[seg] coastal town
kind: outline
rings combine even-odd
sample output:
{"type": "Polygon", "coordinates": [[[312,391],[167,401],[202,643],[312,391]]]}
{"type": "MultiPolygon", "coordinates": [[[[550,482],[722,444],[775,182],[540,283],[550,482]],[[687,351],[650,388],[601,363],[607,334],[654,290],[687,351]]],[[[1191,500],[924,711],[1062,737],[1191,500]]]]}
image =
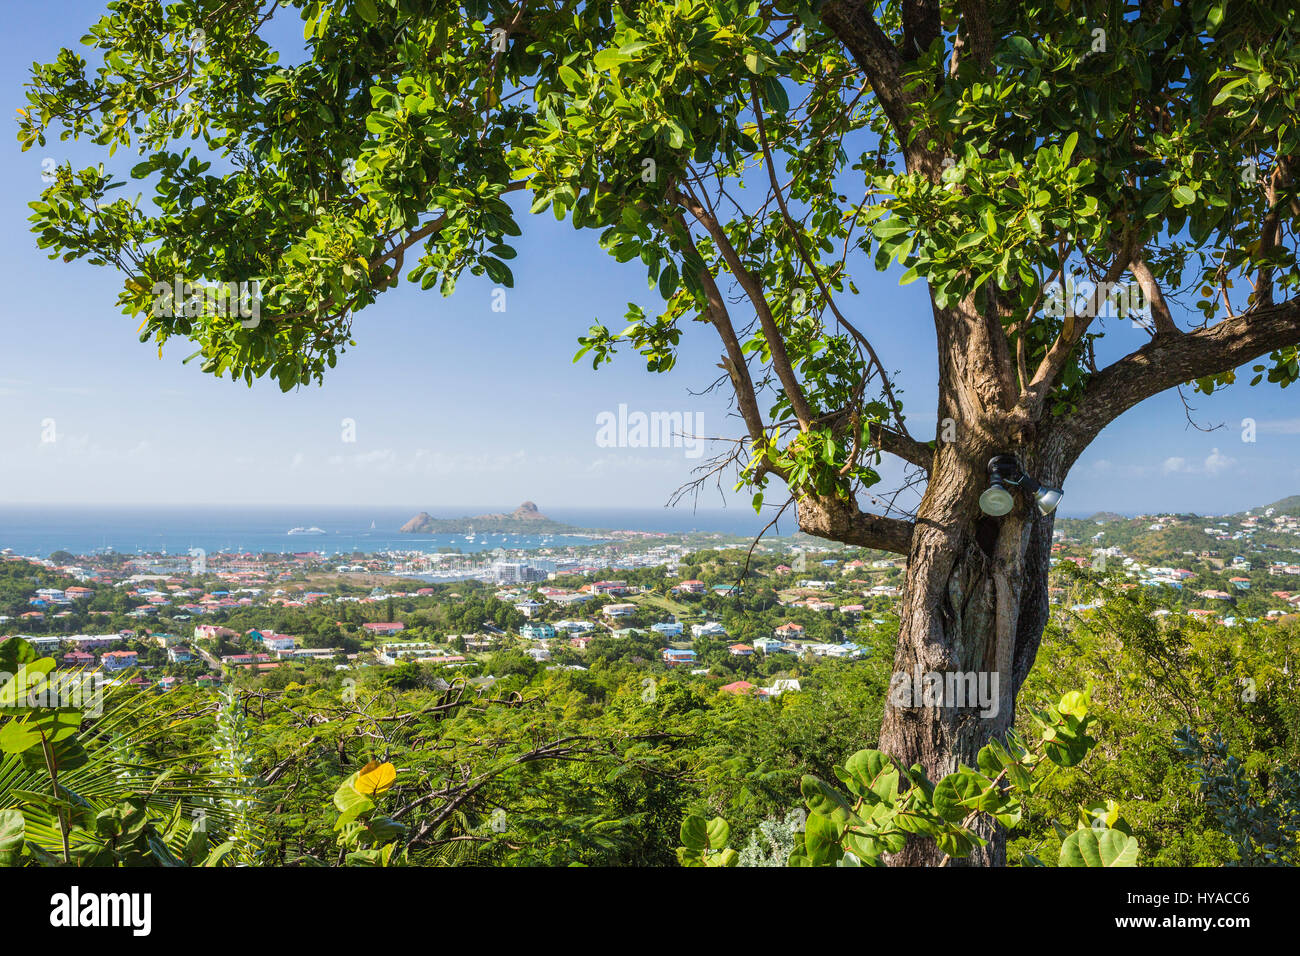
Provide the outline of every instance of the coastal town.
{"type": "MultiPolygon", "coordinates": [[[[501,897],[481,891],[484,869],[562,871],[584,910],[631,911],[612,869],[871,868],[871,921],[1049,944],[1141,929],[1248,930],[1285,911],[1276,868],[1300,866],[1300,445],[1300,124],[1300,3],[1214,0],[1014,3],[708,0],[529,2],[510,0],[65,0],[6,8],[11,115],[7,330],[0,371],[0,871],[14,870],[8,910],[28,935],[187,942],[237,890],[276,910],[264,943],[388,946],[394,929],[482,925],[508,940],[501,897]],[[409,868],[475,868],[448,920],[409,868]]],[[[805,948],[827,929],[791,917],[727,921],[769,947],[805,948]]]]}
{"type": "MultiPolygon", "coordinates": [[[[194,558],[160,554],[24,555],[0,551],[0,639],[18,635],[65,668],[91,673],[101,682],[167,690],[185,682],[207,687],[254,680],[273,687],[345,670],[421,668],[491,686],[502,663],[514,658],[536,668],[584,670],[597,658],[631,660],[650,670],[682,671],[725,692],[773,696],[799,689],[800,664],[818,659],[863,660],[893,639],[906,566],[904,557],[821,544],[806,536],[713,543],[662,534],[545,551],[494,550],[471,555],[400,551],[353,555],[345,560],[316,551],[276,554],[220,553],[194,558]]],[[[1089,614],[1112,594],[1141,588],[1151,598],[1153,617],[1179,616],[1228,627],[1274,623],[1300,613],[1300,498],[1230,516],[1152,515],[1060,519],[1054,537],[1049,598],[1054,614],[1089,614]]]]}

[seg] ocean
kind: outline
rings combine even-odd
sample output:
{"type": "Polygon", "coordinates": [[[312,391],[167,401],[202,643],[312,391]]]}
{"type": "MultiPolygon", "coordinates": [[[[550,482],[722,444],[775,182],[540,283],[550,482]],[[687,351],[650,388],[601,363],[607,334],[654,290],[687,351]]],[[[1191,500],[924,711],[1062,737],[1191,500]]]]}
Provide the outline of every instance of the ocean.
{"type": "MultiPolygon", "coordinates": [[[[0,546],[21,555],[47,557],[58,549],[84,555],[110,548],[120,553],[187,554],[192,547],[209,552],[287,552],[320,551],[327,554],[395,550],[435,551],[449,546],[467,553],[498,548],[521,550],[599,542],[599,538],[547,536],[533,534],[477,535],[472,543],[462,534],[415,535],[399,533],[398,528],[422,509],[439,518],[512,511],[514,506],[380,507],[283,505],[254,507],[174,506],[0,505],[0,546]],[[288,534],[289,528],[321,528],[325,534],[288,534]]],[[[743,509],[696,510],[685,507],[673,509],[602,509],[542,508],[547,517],[576,527],[659,532],[714,532],[741,536],[756,535],[771,518],[743,509]]],[[[780,534],[795,532],[793,516],[787,515],[779,527],[780,534]]]]}

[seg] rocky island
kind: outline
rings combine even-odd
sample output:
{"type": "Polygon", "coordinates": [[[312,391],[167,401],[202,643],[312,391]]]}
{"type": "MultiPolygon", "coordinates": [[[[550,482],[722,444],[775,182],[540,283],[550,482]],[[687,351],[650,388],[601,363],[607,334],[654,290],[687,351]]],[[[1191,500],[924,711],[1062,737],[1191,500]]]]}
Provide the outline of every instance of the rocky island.
{"type": "Polygon", "coordinates": [[[584,529],[554,521],[540,512],[536,504],[530,501],[525,501],[511,513],[496,513],[450,519],[435,518],[426,512],[422,512],[406,522],[398,529],[401,533],[424,534],[481,532],[498,533],[581,533],[584,529]]]}

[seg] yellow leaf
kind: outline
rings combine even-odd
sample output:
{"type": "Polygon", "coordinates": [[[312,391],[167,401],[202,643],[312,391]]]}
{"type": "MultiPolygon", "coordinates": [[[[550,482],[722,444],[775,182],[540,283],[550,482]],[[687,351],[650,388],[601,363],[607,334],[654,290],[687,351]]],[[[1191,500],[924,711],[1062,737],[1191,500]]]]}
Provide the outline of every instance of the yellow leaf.
{"type": "Polygon", "coordinates": [[[392,787],[396,777],[395,767],[390,763],[380,764],[372,760],[362,768],[353,784],[358,793],[370,797],[385,792],[392,787]]]}

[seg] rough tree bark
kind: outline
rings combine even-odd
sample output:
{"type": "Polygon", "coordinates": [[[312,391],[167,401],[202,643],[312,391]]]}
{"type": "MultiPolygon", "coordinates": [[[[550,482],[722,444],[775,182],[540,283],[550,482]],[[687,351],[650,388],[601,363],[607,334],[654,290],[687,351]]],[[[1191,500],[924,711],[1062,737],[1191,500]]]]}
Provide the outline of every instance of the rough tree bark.
{"type": "MultiPolygon", "coordinates": [[[[1047,618],[1047,565],[1053,522],[1020,497],[1012,513],[997,519],[981,514],[977,497],[986,485],[986,461],[991,455],[958,447],[937,457],[937,466],[920,507],[908,560],[892,682],[879,747],[904,765],[920,764],[934,781],[964,765],[975,767],[978,752],[991,738],[1005,735],[1014,725],[1016,696],[1033,663],[1047,618]],[[917,688],[920,676],[929,673],[979,679],[976,685],[995,691],[996,708],[991,715],[976,700],[919,706],[898,688],[917,688]]],[[[930,839],[915,839],[889,862],[894,865],[937,865],[945,859],[930,839]]],[[[955,865],[1002,865],[1006,847],[999,831],[981,833],[990,845],[955,865]]]]}
{"type": "MultiPolygon", "coordinates": [[[[940,348],[939,440],[910,543],[891,692],[882,727],[881,748],[905,765],[920,764],[935,781],[963,764],[974,767],[980,747],[1013,727],[1015,696],[1032,663],[1046,618],[1046,553],[1050,545],[1052,523],[1020,494],[1011,513],[997,519],[982,515],[977,500],[987,485],[987,462],[995,454],[1017,452],[1025,466],[1049,483],[1057,479],[1058,468],[1044,468],[1032,446],[1036,423],[1013,414],[1020,394],[997,314],[981,313],[970,299],[954,310],[933,309],[940,348]],[[934,703],[894,692],[901,687],[916,689],[926,674],[957,675],[965,688],[980,687],[996,693],[996,707],[987,709],[969,698],[934,703]]],[[[914,839],[890,862],[901,865],[936,865],[944,859],[931,840],[914,839]]],[[[990,844],[966,862],[982,865],[1002,863],[1005,853],[1000,834],[992,833],[990,844]]]]}
{"type": "MultiPolygon", "coordinates": [[[[979,707],[919,706],[887,700],[879,747],[904,765],[920,764],[935,781],[963,763],[974,767],[979,748],[1014,725],[1016,698],[1034,662],[1048,618],[1048,575],[1053,519],[1041,516],[1027,495],[1017,495],[1014,510],[999,519],[982,515],[977,498],[987,486],[987,462],[994,454],[1016,452],[1028,473],[1044,484],[1063,488],[1069,469],[1105,425],[1142,400],[1197,376],[1227,371],[1300,337],[1300,302],[1292,301],[1190,332],[1164,329],[1149,343],[1091,377],[1071,415],[1055,417],[1032,386],[1017,390],[995,318],[979,316],[968,302],[955,311],[934,310],[940,349],[938,442],[932,457],[912,456],[929,471],[927,488],[912,523],[863,514],[847,504],[813,500],[800,503],[801,529],[836,540],[894,551],[908,556],[894,669],[895,680],[920,674],[998,674],[998,712],[982,719],[979,707]],[[945,422],[952,422],[951,440],[945,441],[945,422]]],[[[931,840],[914,839],[888,862],[894,865],[937,865],[945,861],[931,840]]],[[[955,865],[998,865],[1006,860],[1002,835],[984,832],[991,844],[955,865]]]]}
{"type": "MultiPolygon", "coordinates": [[[[952,309],[934,309],[940,361],[937,443],[932,455],[911,454],[909,459],[927,469],[929,482],[913,523],[867,515],[840,501],[808,497],[800,501],[800,529],[826,538],[888,549],[908,556],[893,677],[879,747],[904,765],[920,764],[934,781],[964,765],[975,766],[979,748],[1013,727],[1016,696],[1033,663],[1047,618],[1047,575],[1053,519],[1041,516],[1027,496],[1018,495],[1013,511],[997,519],[982,515],[977,500],[987,485],[987,463],[995,454],[1016,453],[1028,471],[1045,484],[1059,485],[1066,475],[1063,444],[1040,442],[1041,404],[1026,413],[998,315],[979,311],[971,299],[952,309]],[[978,688],[996,693],[996,707],[989,708],[977,698],[937,703],[899,690],[920,688],[929,674],[961,678],[967,691],[978,688]]],[[[889,862],[898,865],[937,865],[945,859],[930,839],[915,839],[889,862]]],[[[991,843],[964,862],[979,865],[1000,864],[1006,856],[1000,833],[982,833],[991,843]]]]}
{"type": "MultiPolygon", "coordinates": [[[[1027,495],[1018,495],[1012,512],[998,519],[983,516],[977,499],[987,484],[987,461],[996,454],[1013,453],[1039,483],[1063,488],[1070,467],[1106,425],[1146,398],[1199,377],[1223,373],[1300,340],[1300,299],[1275,304],[1269,267],[1261,268],[1251,309],[1185,333],[1176,326],[1141,247],[1146,238],[1122,221],[1113,232],[1111,263],[1098,277],[1102,289],[1130,272],[1154,307],[1152,341],[1090,376],[1068,415],[1053,416],[1050,397],[1071,357],[1081,347],[1099,300],[1066,323],[1035,368],[1028,368],[1021,336],[1013,357],[1002,320],[1016,321],[996,304],[983,311],[971,300],[940,310],[932,300],[939,359],[938,441],[932,454],[890,432],[874,433],[880,448],[928,471],[928,485],[913,522],[864,514],[851,501],[800,498],[801,530],[835,540],[908,555],[895,665],[894,681],[923,674],[997,674],[998,712],[982,719],[978,707],[933,706],[887,701],[879,747],[904,765],[919,764],[936,780],[963,763],[974,767],[979,748],[1014,725],[1016,698],[1034,662],[1048,618],[1048,571],[1053,519],[1041,516],[1027,495]]],[[[924,92],[907,68],[940,32],[940,5],[932,0],[912,0],[901,5],[902,37],[886,34],[875,20],[875,6],[860,0],[828,0],[819,15],[865,75],[891,126],[908,171],[939,180],[943,139],[915,126],[925,119],[913,106],[924,92]]],[[[958,47],[987,70],[993,41],[988,4],[962,0],[958,47]]],[[[891,864],[940,864],[944,859],[931,840],[913,839],[891,864]]],[[[988,847],[965,862],[985,865],[1005,862],[1005,845],[996,834],[988,847]]],[[[1265,223],[1265,239],[1276,241],[1276,228],[1265,223]]]]}

